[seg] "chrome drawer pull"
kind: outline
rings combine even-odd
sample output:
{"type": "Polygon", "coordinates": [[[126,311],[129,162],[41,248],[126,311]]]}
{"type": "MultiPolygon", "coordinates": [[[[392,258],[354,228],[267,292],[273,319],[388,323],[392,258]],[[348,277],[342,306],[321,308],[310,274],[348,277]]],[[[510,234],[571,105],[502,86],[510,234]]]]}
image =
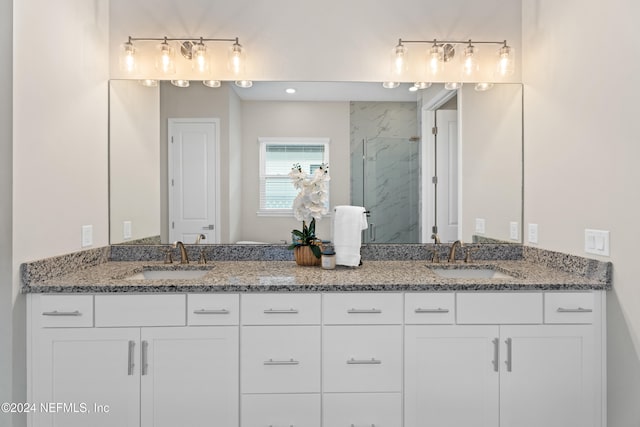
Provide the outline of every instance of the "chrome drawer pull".
{"type": "Polygon", "coordinates": [[[80,316],[82,315],[80,311],[76,310],[71,312],[67,312],[54,310],[54,311],[47,312],[43,312],[42,315],[47,316],[80,316]]]}
{"type": "Polygon", "coordinates": [[[508,337],[505,341],[505,343],[507,347],[507,358],[505,362],[506,366],[507,372],[512,372],[512,339],[508,337]]]}
{"type": "Polygon", "coordinates": [[[593,310],[591,309],[580,307],[574,309],[572,308],[567,308],[559,307],[556,312],[563,313],[583,313],[592,312],[593,310]]]}
{"type": "Polygon", "coordinates": [[[449,311],[449,309],[438,308],[432,309],[420,308],[416,308],[415,311],[415,313],[448,313],[449,311]]]}
{"type": "Polygon", "coordinates": [[[379,314],[383,312],[381,311],[383,310],[374,308],[370,309],[358,309],[352,308],[347,311],[349,315],[350,314],[379,314]]]}
{"type": "Polygon", "coordinates": [[[142,340],[142,352],[141,375],[147,375],[148,371],[148,341],[144,340],[143,342],[142,340]]]}
{"type": "Polygon", "coordinates": [[[201,309],[197,310],[194,310],[193,313],[196,314],[224,314],[222,315],[230,314],[230,311],[226,309],[217,309],[219,310],[213,309],[201,309]]]}
{"type": "Polygon", "coordinates": [[[266,314],[296,314],[300,312],[296,309],[292,308],[288,309],[275,309],[272,308],[264,310],[265,315],[266,314]]]}
{"type": "Polygon", "coordinates": [[[299,365],[300,362],[292,358],[288,360],[276,360],[270,359],[266,361],[264,361],[264,365],[299,365]]]}
{"type": "Polygon", "coordinates": [[[346,361],[347,364],[364,364],[369,365],[376,364],[380,364],[383,362],[380,360],[378,360],[374,358],[360,360],[352,358],[346,361]]]}
{"type": "MultiPolygon", "coordinates": [[[[356,425],[352,423],[350,426],[351,427],[356,427],[356,425]]],[[[371,424],[370,427],[375,427],[375,424],[371,424]]]]}
{"type": "Polygon", "coordinates": [[[134,353],[135,341],[131,340],[128,343],[128,374],[129,376],[133,375],[134,367],[134,353]]]}
{"type": "Polygon", "coordinates": [[[499,339],[495,337],[492,341],[492,342],[494,346],[494,357],[492,361],[493,367],[495,372],[499,372],[499,339]]]}

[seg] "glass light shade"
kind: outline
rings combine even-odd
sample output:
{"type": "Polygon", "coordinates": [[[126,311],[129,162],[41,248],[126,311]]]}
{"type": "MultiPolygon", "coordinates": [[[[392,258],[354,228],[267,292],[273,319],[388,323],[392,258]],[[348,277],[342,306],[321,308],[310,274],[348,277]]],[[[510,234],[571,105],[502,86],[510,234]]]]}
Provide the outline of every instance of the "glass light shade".
{"type": "Polygon", "coordinates": [[[128,73],[133,73],[137,68],[137,62],[135,57],[136,53],[136,50],[133,44],[130,41],[123,44],[121,52],[119,56],[119,64],[121,71],[128,73]]]}
{"type": "Polygon", "coordinates": [[[417,90],[422,90],[431,87],[432,83],[430,82],[416,82],[415,81],[414,86],[417,90]]]}
{"type": "Polygon", "coordinates": [[[393,48],[391,54],[391,73],[394,78],[398,78],[404,75],[408,68],[408,49],[403,44],[399,44],[393,48]]]}
{"type": "Polygon", "coordinates": [[[514,74],[515,69],[514,58],[514,53],[512,47],[505,45],[499,49],[498,53],[498,57],[496,73],[499,77],[506,77],[514,74]]]}
{"type": "Polygon", "coordinates": [[[175,49],[168,44],[166,40],[158,46],[158,53],[156,57],[156,61],[155,65],[157,70],[164,74],[171,74],[175,73],[175,49]]]}
{"type": "Polygon", "coordinates": [[[140,80],[140,84],[146,87],[157,87],[158,85],[158,80],[150,79],[143,79],[145,80],[140,80]]]}
{"type": "Polygon", "coordinates": [[[252,87],[253,83],[251,80],[237,80],[239,81],[235,81],[235,85],[242,88],[248,88],[252,87]]]}
{"type": "Polygon", "coordinates": [[[478,92],[490,90],[493,86],[493,83],[485,82],[480,82],[475,85],[475,91],[480,91],[478,92]]]}
{"type": "Polygon", "coordinates": [[[399,82],[391,81],[386,81],[382,83],[382,86],[387,89],[392,89],[396,88],[400,86],[400,84],[399,82]]]}
{"type": "Polygon", "coordinates": [[[462,83],[458,82],[446,82],[444,86],[445,89],[448,90],[456,90],[462,87],[462,83]]]}
{"type": "Polygon", "coordinates": [[[206,46],[201,42],[194,45],[192,51],[192,64],[193,70],[201,74],[206,74],[209,70],[209,64],[210,64],[208,52],[206,46]]]}
{"type": "Polygon", "coordinates": [[[246,55],[244,50],[237,40],[236,41],[229,50],[228,55],[228,68],[234,75],[238,76],[244,72],[245,64],[245,59],[246,55]]]}
{"type": "Polygon", "coordinates": [[[221,82],[218,80],[205,80],[201,83],[206,86],[212,88],[217,88],[221,86],[221,82]]]}
{"type": "Polygon", "coordinates": [[[441,74],[443,70],[444,66],[443,57],[443,50],[441,46],[435,44],[428,50],[428,74],[432,76],[437,76],[441,74]]]}
{"type": "Polygon", "coordinates": [[[185,88],[190,86],[190,81],[188,80],[171,80],[171,84],[177,87],[185,88]]]}
{"type": "Polygon", "coordinates": [[[469,44],[464,50],[462,57],[463,69],[463,76],[468,78],[473,77],[478,70],[479,66],[477,58],[477,48],[469,44]]]}

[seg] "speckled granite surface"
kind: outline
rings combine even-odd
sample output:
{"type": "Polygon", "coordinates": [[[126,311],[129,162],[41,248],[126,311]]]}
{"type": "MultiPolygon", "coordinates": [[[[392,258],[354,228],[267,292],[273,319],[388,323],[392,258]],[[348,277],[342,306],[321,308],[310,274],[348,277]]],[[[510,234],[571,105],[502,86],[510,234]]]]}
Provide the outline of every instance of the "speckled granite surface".
{"type": "MultiPolygon", "coordinates": [[[[250,245],[250,249],[220,245],[221,252],[210,254],[209,263],[204,266],[193,264],[182,266],[178,264],[166,265],[161,262],[162,254],[156,247],[136,251],[136,257],[145,252],[152,259],[114,260],[113,254],[123,249],[112,247],[112,260],[61,274],[35,274],[34,270],[44,263],[23,266],[24,292],[66,292],[70,293],[131,292],[241,292],[380,291],[527,290],[606,290],[611,288],[611,264],[597,261],[513,245],[495,245],[515,247],[511,249],[481,245],[474,253],[476,261],[470,264],[459,262],[453,265],[447,263],[433,264],[424,260],[429,258],[434,245],[373,245],[363,250],[363,266],[355,268],[339,267],[335,270],[324,270],[319,267],[302,267],[289,260],[231,261],[214,259],[221,254],[233,256],[234,250],[243,257],[252,251],[273,251],[270,256],[291,255],[283,245],[262,246],[250,245]],[[504,279],[450,279],[439,276],[429,267],[482,269],[491,268],[512,276],[504,279]],[[143,280],[129,278],[146,270],[203,269],[208,269],[203,277],[197,279],[143,280]],[[387,254],[392,260],[371,260],[366,258],[382,255],[387,254]],[[507,259],[498,259],[501,253],[507,259]],[[364,250],[370,251],[365,259],[364,250]],[[488,259],[482,259],[482,255],[487,255],[488,259]]],[[[195,260],[202,247],[189,247],[195,260]]],[[[448,245],[440,245],[444,255],[448,249],[448,245]]],[[[122,252],[114,258],[123,257],[122,252]]]]}

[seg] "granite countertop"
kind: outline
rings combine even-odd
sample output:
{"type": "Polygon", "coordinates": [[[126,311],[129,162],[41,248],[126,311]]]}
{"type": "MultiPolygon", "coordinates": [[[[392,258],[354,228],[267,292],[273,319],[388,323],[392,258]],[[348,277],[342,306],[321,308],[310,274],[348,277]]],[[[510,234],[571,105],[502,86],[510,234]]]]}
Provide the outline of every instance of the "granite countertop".
{"type": "Polygon", "coordinates": [[[296,265],[294,261],[213,261],[206,265],[190,264],[186,266],[178,264],[167,265],[157,261],[109,261],[58,276],[25,284],[22,291],[26,293],[59,293],[192,292],[244,292],[385,291],[456,291],[529,290],[611,290],[611,281],[597,275],[574,274],[561,269],[549,267],[543,263],[525,260],[502,260],[478,261],[468,264],[459,262],[453,265],[446,263],[433,264],[425,261],[364,261],[361,267],[352,268],[339,266],[334,270],[324,270],[319,267],[304,267],[296,265]],[[491,268],[511,276],[510,278],[483,279],[442,278],[428,267],[445,268],[470,268],[474,269],[491,268]],[[177,270],[181,269],[207,270],[203,277],[196,279],[133,279],[129,278],[146,270],[177,270]]]}

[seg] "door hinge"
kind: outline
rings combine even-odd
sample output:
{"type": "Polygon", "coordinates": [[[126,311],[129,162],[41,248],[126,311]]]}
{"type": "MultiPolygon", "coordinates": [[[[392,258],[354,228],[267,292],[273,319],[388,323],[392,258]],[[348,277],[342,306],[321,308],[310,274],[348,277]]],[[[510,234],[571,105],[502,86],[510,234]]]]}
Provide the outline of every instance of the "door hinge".
{"type": "Polygon", "coordinates": [[[438,178],[437,176],[433,176],[432,179],[432,183],[434,184],[438,184],[438,178]]]}
{"type": "Polygon", "coordinates": [[[438,231],[438,227],[436,226],[432,226],[432,233],[436,233],[437,235],[438,231]]]}
{"type": "Polygon", "coordinates": [[[438,128],[434,126],[433,128],[432,126],[432,133],[433,135],[437,135],[438,131],[438,128]]]}

